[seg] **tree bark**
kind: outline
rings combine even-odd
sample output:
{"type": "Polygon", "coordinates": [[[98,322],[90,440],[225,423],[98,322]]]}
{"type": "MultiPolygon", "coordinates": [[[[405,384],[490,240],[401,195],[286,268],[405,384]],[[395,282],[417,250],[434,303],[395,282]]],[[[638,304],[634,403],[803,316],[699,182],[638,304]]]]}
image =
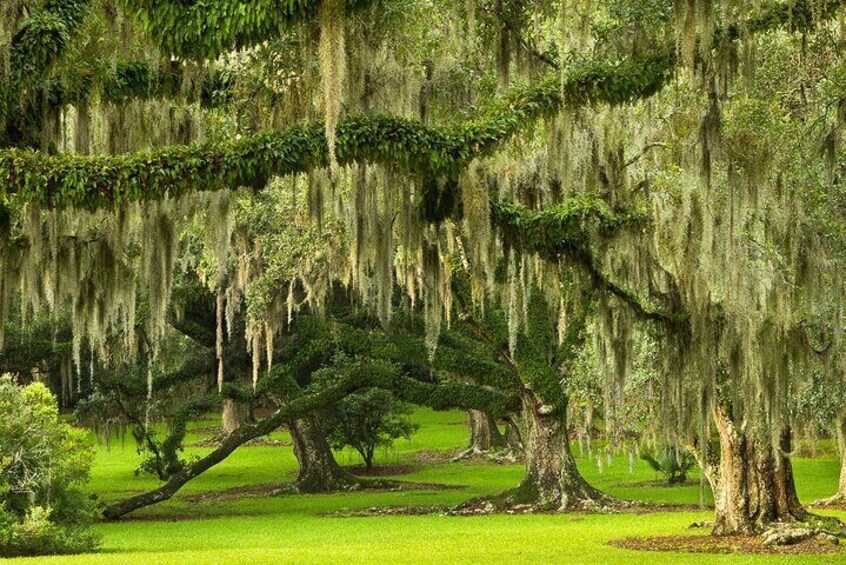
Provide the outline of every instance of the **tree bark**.
{"type": "Polygon", "coordinates": [[[484,453],[496,449],[507,447],[505,439],[498,427],[495,419],[487,413],[475,410],[468,410],[468,425],[470,433],[470,443],[468,448],[478,453],[484,453]]]}
{"type": "Polygon", "coordinates": [[[452,461],[456,461],[476,456],[485,456],[489,454],[494,450],[508,448],[508,443],[500,431],[494,418],[485,412],[477,410],[468,410],[467,413],[470,438],[469,444],[467,448],[456,456],[452,461]]]}
{"type": "Polygon", "coordinates": [[[841,505],[846,504],[846,409],[836,416],[835,424],[841,463],[838,490],[834,495],[828,498],[814,502],[814,506],[841,505]]]}
{"type": "MultiPolygon", "coordinates": [[[[543,404],[533,392],[526,390],[522,395],[525,426],[524,448],[526,464],[526,474],[519,486],[493,498],[484,500],[498,509],[521,506],[543,511],[564,511],[590,509],[621,505],[620,501],[595,489],[581,475],[571,450],[567,430],[566,409],[552,410],[543,404]]],[[[475,507],[479,501],[470,501],[463,508],[475,507]]]]}
{"type": "Polygon", "coordinates": [[[299,473],[296,483],[297,491],[305,493],[333,492],[347,489],[361,481],[341,468],[336,461],[324,434],[317,421],[313,416],[290,421],[289,429],[294,445],[294,453],[299,463],[299,473]]]}
{"type": "Polygon", "coordinates": [[[715,505],[715,523],[713,534],[718,536],[759,534],[776,522],[793,522],[805,520],[809,515],[799,501],[796,491],[791,462],[789,456],[791,437],[789,428],[782,429],[777,446],[773,446],[771,441],[754,437],[730,418],[724,408],[719,406],[711,412],[719,434],[720,458],[716,467],[706,465],[705,472],[713,490],[715,505]]]}
{"type": "Polygon", "coordinates": [[[230,399],[224,399],[223,404],[221,422],[221,436],[224,438],[228,436],[242,425],[251,420],[251,408],[249,404],[230,399]]]}
{"type": "Polygon", "coordinates": [[[846,501],[846,410],[839,415],[837,422],[837,428],[838,442],[841,459],[841,466],[838,491],[837,496],[839,496],[842,501],[846,501]]]}
{"type": "Polygon", "coordinates": [[[523,455],[524,451],[524,447],[519,425],[512,416],[507,421],[504,437],[506,444],[511,452],[515,457],[519,457],[523,455]]]}
{"type": "Polygon", "coordinates": [[[571,450],[567,429],[566,409],[545,414],[545,408],[534,394],[526,393],[523,412],[527,428],[527,438],[524,446],[526,459],[527,474],[518,490],[531,495],[529,500],[534,499],[534,503],[546,509],[568,510],[601,507],[613,502],[612,498],[602,493],[590,485],[581,475],[571,450]]]}

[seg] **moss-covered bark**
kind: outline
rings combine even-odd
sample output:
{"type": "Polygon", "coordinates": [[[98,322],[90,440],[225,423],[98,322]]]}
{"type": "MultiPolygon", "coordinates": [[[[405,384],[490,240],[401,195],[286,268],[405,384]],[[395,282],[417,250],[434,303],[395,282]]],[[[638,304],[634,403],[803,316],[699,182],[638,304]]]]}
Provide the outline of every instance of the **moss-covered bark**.
{"type": "Polygon", "coordinates": [[[730,417],[725,409],[718,407],[713,410],[713,419],[718,432],[720,449],[719,464],[706,466],[705,472],[714,493],[715,509],[715,525],[712,533],[717,536],[758,534],[777,522],[788,523],[806,520],[810,515],[798,500],[789,454],[791,437],[789,428],[782,429],[777,447],[766,439],[755,437],[730,417]]]}
{"type": "Polygon", "coordinates": [[[542,510],[567,510],[594,509],[618,504],[616,500],[592,487],[584,478],[578,469],[571,449],[567,431],[566,410],[547,413],[546,408],[534,394],[526,393],[523,399],[523,415],[526,424],[527,434],[525,441],[526,475],[520,485],[509,495],[515,503],[532,505],[542,510]]]}
{"type": "Polygon", "coordinates": [[[505,439],[498,427],[496,420],[490,414],[475,410],[469,410],[467,413],[470,436],[470,442],[468,449],[481,453],[488,452],[494,449],[498,449],[507,447],[505,439]]]}
{"type": "Polygon", "coordinates": [[[472,500],[458,507],[458,512],[472,512],[480,508],[490,511],[515,510],[522,511],[558,511],[591,510],[619,507],[623,502],[601,492],[589,484],[580,473],[570,446],[567,430],[566,411],[551,410],[532,391],[526,391],[523,397],[523,415],[525,430],[524,444],[526,475],[517,487],[490,498],[472,500]]]}
{"type": "Polygon", "coordinates": [[[347,489],[360,483],[358,479],[341,468],[336,461],[324,434],[315,417],[305,417],[290,422],[288,426],[294,445],[294,452],[299,464],[299,472],[295,486],[298,491],[304,493],[311,493],[330,492],[347,489]]]}

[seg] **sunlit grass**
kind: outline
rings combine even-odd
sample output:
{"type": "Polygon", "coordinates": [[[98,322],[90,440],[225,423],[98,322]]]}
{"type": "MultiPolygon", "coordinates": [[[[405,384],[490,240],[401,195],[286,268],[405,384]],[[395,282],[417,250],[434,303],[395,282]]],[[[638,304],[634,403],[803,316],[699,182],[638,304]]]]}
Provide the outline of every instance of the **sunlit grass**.
{"type": "MultiPolygon", "coordinates": [[[[473,497],[497,492],[517,484],[523,473],[522,465],[446,463],[422,463],[417,472],[395,478],[406,481],[460,485],[459,490],[409,490],[305,496],[246,497],[235,500],[190,502],[184,496],[256,484],[277,484],[293,480],[297,466],[290,447],[244,447],[220,465],[188,484],[173,500],[137,513],[134,520],[96,526],[104,537],[103,551],[97,555],[23,560],[19,563],[116,564],[200,563],[204,565],[284,563],[639,563],[649,564],[770,563],[818,564],[846,562],[845,556],[734,556],[640,553],[609,547],[607,540],[631,536],[685,534],[690,523],[711,518],[709,510],[650,514],[499,516],[464,518],[443,516],[350,518],[324,517],[327,512],[391,505],[452,505],[473,497]]],[[[698,505],[701,497],[698,483],[673,488],[646,484],[660,479],[644,462],[619,456],[598,466],[595,458],[579,457],[580,468],[592,483],[615,496],[657,503],[698,505]]],[[[413,416],[423,427],[410,441],[399,441],[393,450],[378,454],[379,463],[412,462],[419,451],[454,451],[467,442],[467,429],[461,412],[436,412],[420,409],[413,416]]],[[[158,485],[157,480],[133,474],[139,459],[132,445],[113,442],[110,450],[100,448],[91,487],[108,501],[158,485]]],[[[837,486],[838,462],[830,452],[823,459],[798,459],[795,463],[799,493],[805,502],[831,494],[837,486]]],[[[349,451],[337,454],[341,464],[356,465],[361,461],[349,451]]],[[[195,423],[193,431],[216,426],[214,419],[195,423]]],[[[190,434],[188,444],[209,436],[207,432],[190,434]]],[[[198,455],[208,450],[189,447],[188,455],[198,455]]],[[[276,433],[273,439],[288,440],[287,433],[276,433]]]]}

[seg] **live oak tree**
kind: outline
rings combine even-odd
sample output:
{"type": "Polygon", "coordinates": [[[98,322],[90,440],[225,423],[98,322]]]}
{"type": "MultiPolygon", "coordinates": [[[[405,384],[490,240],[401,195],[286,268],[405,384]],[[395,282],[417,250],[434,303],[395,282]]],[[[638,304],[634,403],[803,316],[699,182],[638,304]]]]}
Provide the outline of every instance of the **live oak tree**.
{"type": "MultiPolygon", "coordinates": [[[[612,503],[578,477],[566,436],[567,374],[587,338],[593,339],[608,390],[619,389],[632,365],[634,328],[646,326],[663,346],[665,416],[699,454],[717,500],[717,534],[752,533],[775,521],[808,519],[795,494],[790,461],[790,390],[839,347],[840,294],[836,286],[840,251],[841,134],[843,115],[838,1],[564,1],[543,3],[506,0],[449,3],[318,0],[204,3],[181,2],[46,0],[11,2],[0,40],[3,70],[1,181],[13,221],[3,244],[3,295],[22,289],[26,308],[72,303],[76,365],[84,334],[96,350],[111,327],[134,325],[133,298],[140,288],[150,295],[150,338],[160,337],[170,297],[177,219],[200,207],[219,229],[221,189],[264,188],[275,175],[304,186],[312,222],[338,222],[349,239],[346,259],[330,280],[349,284],[385,328],[394,323],[397,292],[425,315],[429,363],[436,364],[454,317],[473,326],[512,380],[495,392],[521,399],[528,479],[502,500],[558,508],[612,503]],[[833,335],[822,353],[807,337],[811,330],[833,335]],[[708,447],[715,432],[720,445],[718,462],[708,447]],[[425,31],[413,16],[426,9],[425,31]]],[[[272,367],[280,311],[304,305],[319,313],[331,285],[297,274],[293,290],[275,288],[245,322],[253,369],[272,367]]],[[[266,421],[240,426],[209,456],[151,496],[159,501],[243,442],[327,398],[364,385],[352,368],[336,386],[292,400],[266,421]]],[[[233,292],[247,289],[254,275],[242,269],[216,285],[218,329],[233,292]]],[[[381,384],[409,376],[384,365],[381,384]]],[[[226,367],[220,328],[215,338],[219,367],[226,367]]],[[[468,385],[481,405],[489,389],[468,385]]]]}

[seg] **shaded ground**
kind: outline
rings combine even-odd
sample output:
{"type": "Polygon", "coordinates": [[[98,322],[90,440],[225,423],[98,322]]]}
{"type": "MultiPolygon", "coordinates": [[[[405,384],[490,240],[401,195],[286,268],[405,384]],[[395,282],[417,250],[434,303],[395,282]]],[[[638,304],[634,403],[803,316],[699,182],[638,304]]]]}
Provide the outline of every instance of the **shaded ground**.
{"type": "Polygon", "coordinates": [[[846,549],[840,546],[820,541],[815,537],[796,544],[787,546],[769,546],[763,545],[761,537],[715,537],[708,535],[674,535],[672,536],[642,537],[628,538],[608,541],[610,546],[631,550],[655,552],[673,552],[719,554],[799,555],[842,554],[846,561],[846,549]]]}
{"type": "Polygon", "coordinates": [[[394,464],[392,465],[376,465],[372,468],[368,470],[364,465],[345,466],[344,469],[356,476],[369,477],[379,477],[401,475],[410,474],[420,471],[419,465],[407,464],[394,464]]]}
{"type": "MultiPolygon", "coordinates": [[[[266,497],[290,494],[297,497],[299,494],[291,492],[292,483],[276,483],[278,484],[254,485],[233,488],[217,491],[210,491],[181,497],[184,502],[192,503],[233,501],[253,497],[266,497]]],[[[430,491],[453,490],[461,490],[465,487],[456,485],[402,481],[380,481],[354,490],[369,492],[395,492],[405,490],[421,490],[430,491]]]]}

